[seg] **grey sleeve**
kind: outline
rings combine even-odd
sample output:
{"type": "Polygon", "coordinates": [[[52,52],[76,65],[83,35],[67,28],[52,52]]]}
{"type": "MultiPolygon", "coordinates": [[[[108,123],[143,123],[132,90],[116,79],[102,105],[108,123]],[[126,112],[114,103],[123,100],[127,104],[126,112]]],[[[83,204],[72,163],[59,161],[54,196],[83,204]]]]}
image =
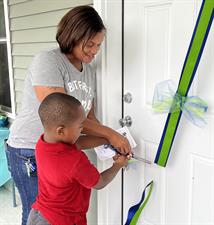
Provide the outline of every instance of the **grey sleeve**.
{"type": "Polygon", "coordinates": [[[64,87],[63,73],[56,55],[50,52],[46,51],[47,52],[42,52],[36,55],[33,60],[32,63],[29,68],[29,73],[30,71],[32,84],[34,86],[41,86],[60,87],[64,87]]]}
{"type": "Polygon", "coordinates": [[[97,92],[96,87],[97,83],[96,74],[95,64],[89,64],[90,73],[92,78],[93,90],[93,95],[95,99],[96,97],[97,92]]]}

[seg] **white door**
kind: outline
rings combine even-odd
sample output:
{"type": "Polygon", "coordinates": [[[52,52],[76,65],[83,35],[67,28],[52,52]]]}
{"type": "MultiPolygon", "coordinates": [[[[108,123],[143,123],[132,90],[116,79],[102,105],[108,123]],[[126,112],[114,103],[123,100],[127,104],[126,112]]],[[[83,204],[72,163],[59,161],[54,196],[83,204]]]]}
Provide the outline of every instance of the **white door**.
{"type": "MultiPolygon", "coordinates": [[[[154,190],[148,203],[139,220],[138,224],[175,225],[184,225],[188,224],[207,225],[214,225],[214,101],[214,25],[211,29],[198,70],[189,95],[197,95],[208,102],[209,110],[206,116],[207,126],[203,129],[194,126],[182,116],[166,168],[159,167],[155,164],[147,165],[139,162],[131,165],[128,171],[124,171],[123,188],[123,225],[126,221],[128,209],[139,202],[144,187],[152,180],[154,181],[154,190]]],[[[132,125],[130,129],[138,145],[135,153],[153,162],[155,157],[167,115],[154,114],[151,106],[155,84],[161,81],[171,79],[178,83],[184,61],[200,6],[202,1],[190,0],[124,0],[124,94],[131,93],[132,97],[132,103],[124,103],[124,115],[132,117],[132,125]]]]}
{"type": "MultiPolygon", "coordinates": [[[[94,4],[104,20],[107,30],[105,42],[98,60],[98,107],[104,123],[114,128],[119,128],[118,121],[122,116],[131,116],[133,122],[130,129],[138,145],[135,153],[153,162],[155,157],[164,126],[167,115],[158,115],[153,113],[151,106],[155,84],[168,78],[178,82],[185,57],[190,41],[202,0],[100,0],[94,0],[94,4]],[[132,94],[132,100],[130,104],[121,102],[122,95],[128,92],[132,94]],[[124,1],[124,48],[122,52],[122,5],[124,1]],[[122,67],[122,53],[124,53],[124,67],[122,67]]],[[[129,170],[119,173],[112,183],[106,188],[98,192],[98,225],[124,225],[126,220],[128,209],[140,200],[143,189],[148,182],[154,180],[154,189],[148,203],[139,220],[138,225],[197,225],[214,225],[214,86],[214,27],[213,23],[208,38],[194,81],[188,95],[197,95],[208,102],[209,109],[206,115],[207,125],[203,130],[193,125],[182,116],[166,168],[159,167],[155,164],[149,165],[138,163],[132,164],[129,170]]],[[[98,162],[98,168],[102,170],[109,167],[112,162],[98,162]]]]}

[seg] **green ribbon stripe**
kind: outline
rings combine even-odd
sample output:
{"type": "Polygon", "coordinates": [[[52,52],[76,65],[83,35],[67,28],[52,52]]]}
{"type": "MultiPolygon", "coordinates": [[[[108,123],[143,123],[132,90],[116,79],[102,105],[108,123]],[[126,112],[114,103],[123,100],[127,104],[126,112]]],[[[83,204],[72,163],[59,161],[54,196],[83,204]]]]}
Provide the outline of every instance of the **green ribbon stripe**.
{"type": "Polygon", "coordinates": [[[207,30],[213,11],[214,7],[214,0],[205,0],[204,6],[200,17],[193,41],[189,53],[181,78],[178,88],[178,92],[183,96],[186,96],[186,93],[188,89],[190,81],[191,81],[192,75],[198,59],[201,49],[207,30]]]}
{"type": "Polygon", "coordinates": [[[140,216],[140,215],[142,211],[146,205],[151,195],[153,188],[153,180],[150,184],[150,187],[149,192],[145,200],[138,210],[137,210],[130,223],[130,225],[136,225],[140,216]]]}
{"type": "MultiPolygon", "coordinates": [[[[189,89],[194,77],[205,43],[212,21],[211,20],[213,17],[214,4],[214,0],[204,0],[202,4],[200,12],[195,29],[186,58],[185,62],[178,87],[177,92],[183,96],[187,96],[189,89]]],[[[167,120],[169,124],[166,124],[164,129],[165,133],[163,133],[161,141],[155,161],[159,165],[165,167],[167,162],[170,151],[180,118],[182,112],[180,109],[177,111],[169,114],[167,120]]]]}

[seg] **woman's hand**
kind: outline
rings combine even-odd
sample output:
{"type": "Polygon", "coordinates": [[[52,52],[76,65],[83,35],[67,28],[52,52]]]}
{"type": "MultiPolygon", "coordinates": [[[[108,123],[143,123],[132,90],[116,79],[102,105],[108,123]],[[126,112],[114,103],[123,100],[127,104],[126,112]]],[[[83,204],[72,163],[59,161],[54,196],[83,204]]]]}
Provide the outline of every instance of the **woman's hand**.
{"type": "Polygon", "coordinates": [[[128,154],[131,155],[131,147],[127,138],[123,136],[117,132],[112,130],[112,132],[109,138],[108,139],[111,145],[113,145],[113,147],[117,149],[120,153],[124,155],[128,154]]]}
{"type": "Polygon", "coordinates": [[[92,108],[89,113],[84,123],[84,127],[82,133],[85,134],[86,134],[99,137],[103,137],[108,140],[108,142],[122,154],[124,155],[128,154],[131,155],[131,147],[128,140],[123,136],[114,130],[110,128],[99,123],[94,114],[94,102],[92,105],[92,108]]]}

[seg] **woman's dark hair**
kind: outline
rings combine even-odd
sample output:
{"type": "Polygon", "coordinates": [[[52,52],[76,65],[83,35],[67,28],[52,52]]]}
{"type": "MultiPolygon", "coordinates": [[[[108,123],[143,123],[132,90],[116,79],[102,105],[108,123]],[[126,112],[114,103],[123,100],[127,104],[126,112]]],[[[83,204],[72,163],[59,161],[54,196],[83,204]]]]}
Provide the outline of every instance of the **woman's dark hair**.
{"type": "Polygon", "coordinates": [[[58,25],[58,31],[57,29],[56,39],[60,47],[61,51],[62,52],[66,54],[71,52],[75,45],[79,43],[80,41],[84,41],[83,45],[83,49],[89,39],[93,38],[96,34],[96,33],[100,32],[105,29],[105,27],[101,18],[94,8],[90,6],[79,6],[72,9],[67,13],[65,14],[61,20],[58,25]]]}

